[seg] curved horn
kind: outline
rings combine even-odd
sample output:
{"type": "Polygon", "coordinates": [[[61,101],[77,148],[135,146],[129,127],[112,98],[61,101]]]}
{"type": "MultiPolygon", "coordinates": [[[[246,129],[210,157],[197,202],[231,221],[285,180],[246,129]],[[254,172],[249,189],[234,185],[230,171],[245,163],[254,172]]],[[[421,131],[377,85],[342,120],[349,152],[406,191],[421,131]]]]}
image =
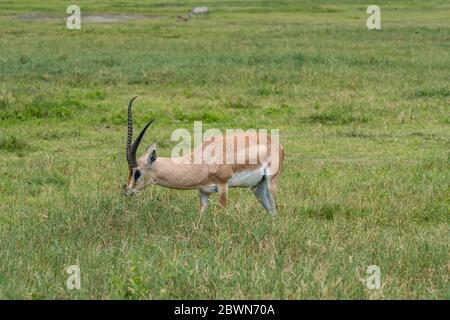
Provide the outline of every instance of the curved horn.
{"type": "Polygon", "coordinates": [[[126,157],[129,167],[136,167],[137,165],[135,157],[133,157],[131,153],[132,141],[133,126],[132,119],[132,105],[133,101],[138,97],[136,96],[130,100],[128,107],[128,131],[127,135],[126,152],[126,157]]]}
{"type": "Polygon", "coordinates": [[[129,164],[130,168],[135,167],[137,167],[136,152],[138,148],[142,138],[144,135],[147,129],[151,124],[154,120],[151,120],[143,129],[138,136],[132,145],[130,149],[130,158],[132,158],[132,162],[129,162],[129,164]]]}

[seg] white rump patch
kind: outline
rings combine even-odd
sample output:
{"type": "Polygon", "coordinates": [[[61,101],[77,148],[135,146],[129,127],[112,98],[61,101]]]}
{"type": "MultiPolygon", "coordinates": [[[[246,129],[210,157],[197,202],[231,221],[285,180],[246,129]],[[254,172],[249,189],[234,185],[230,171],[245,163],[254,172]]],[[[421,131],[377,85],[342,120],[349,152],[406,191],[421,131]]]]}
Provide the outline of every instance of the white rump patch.
{"type": "Polygon", "coordinates": [[[262,168],[252,171],[244,171],[238,172],[232,175],[232,176],[228,181],[228,186],[231,187],[250,187],[254,186],[260,182],[263,177],[265,172],[264,168],[262,168]]]}

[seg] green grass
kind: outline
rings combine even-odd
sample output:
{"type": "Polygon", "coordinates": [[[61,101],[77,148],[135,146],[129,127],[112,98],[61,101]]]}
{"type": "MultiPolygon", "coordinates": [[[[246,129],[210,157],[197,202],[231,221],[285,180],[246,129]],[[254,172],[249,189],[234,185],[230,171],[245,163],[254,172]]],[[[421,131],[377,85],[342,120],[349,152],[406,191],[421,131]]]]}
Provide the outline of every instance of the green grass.
{"type": "Polygon", "coordinates": [[[110,14],[135,14],[138,18],[114,23],[83,22],[81,31],[67,31],[64,21],[66,6],[62,1],[26,1],[1,1],[0,12],[0,298],[38,299],[43,298],[154,298],[383,299],[416,298],[449,299],[450,125],[450,58],[448,1],[377,1],[382,11],[382,30],[370,31],[365,27],[367,5],[359,1],[203,1],[211,10],[210,17],[177,24],[175,17],[186,12],[198,2],[112,1],[78,1],[83,15],[110,14]],[[126,132],[126,106],[131,96],[139,95],[135,108],[136,127],[141,127],[151,117],[156,119],[143,144],[157,140],[161,156],[169,156],[174,143],[169,138],[175,128],[193,129],[193,121],[202,119],[204,128],[278,128],[286,154],[279,195],[279,216],[274,220],[267,215],[248,190],[231,190],[229,209],[219,209],[215,203],[205,215],[198,215],[198,193],[151,187],[140,196],[132,199],[124,198],[120,189],[127,176],[124,148],[126,132]],[[65,267],[77,263],[81,268],[81,290],[67,290],[65,267]],[[381,290],[370,290],[366,288],[367,267],[374,264],[381,268],[381,290]]]}

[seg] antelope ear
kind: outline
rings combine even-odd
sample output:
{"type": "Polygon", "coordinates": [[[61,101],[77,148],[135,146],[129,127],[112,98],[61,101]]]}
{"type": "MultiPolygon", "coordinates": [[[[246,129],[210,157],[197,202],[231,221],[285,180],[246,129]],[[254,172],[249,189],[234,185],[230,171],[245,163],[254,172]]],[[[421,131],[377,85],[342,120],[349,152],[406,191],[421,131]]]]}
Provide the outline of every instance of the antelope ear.
{"type": "Polygon", "coordinates": [[[156,151],[157,147],[156,143],[154,143],[147,149],[146,153],[147,159],[146,163],[149,168],[150,168],[156,159],[157,158],[156,151]]]}

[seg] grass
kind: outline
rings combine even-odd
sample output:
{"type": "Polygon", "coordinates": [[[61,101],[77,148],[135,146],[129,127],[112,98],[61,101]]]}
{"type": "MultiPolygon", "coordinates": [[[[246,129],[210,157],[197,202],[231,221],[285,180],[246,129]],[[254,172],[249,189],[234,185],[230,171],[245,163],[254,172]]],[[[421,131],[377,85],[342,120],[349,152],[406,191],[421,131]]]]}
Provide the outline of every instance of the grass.
{"type": "Polygon", "coordinates": [[[441,1],[379,1],[382,14],[382,30],[370,31],[365,27],[366,5],[356,1],[245,1],[203,1],[211,9],[210,17],[177,24],[175,17],[195,6],[195,2],[103,1],[78,1],[83,15],[114,14],[136,15],[136,19],[109,23],[82,22],[82,30],[70,31],[64,27],[65,6],[58,1],[22,1],[4,1],[0,5],[0,276],[0,298],[42,299],[253,298],[282,299],[450,299],[449,272],[450,153],[449,80],[450,72],[448,3],[441,1]],[[213,205],[205,215],[198,215],[198,193],[151,187],[138,198],[123,198],[120,187],[128,175],[124,153],[126,129],[126,104],[133,95],[139,95],[135,108],[137,128],[153,117],[156,121],[143,143],[158,142],[160,155],[168,157],[175,142],[169,141],[172,130],[182,127],[192,131],[194,120],[203,120],[203,128],[278,128],[286,153],[279,194],[280,213],[275,221],[266,214],[248,190],[231,190],[229,208],[225,210],[213,205]],[[77,263],[81,270],[81,290],[67,290],[65,268],[77,263]],[[367,267],[375,264],[381,268],[381,290],[371,290],[366,287],[367,267]]]}

